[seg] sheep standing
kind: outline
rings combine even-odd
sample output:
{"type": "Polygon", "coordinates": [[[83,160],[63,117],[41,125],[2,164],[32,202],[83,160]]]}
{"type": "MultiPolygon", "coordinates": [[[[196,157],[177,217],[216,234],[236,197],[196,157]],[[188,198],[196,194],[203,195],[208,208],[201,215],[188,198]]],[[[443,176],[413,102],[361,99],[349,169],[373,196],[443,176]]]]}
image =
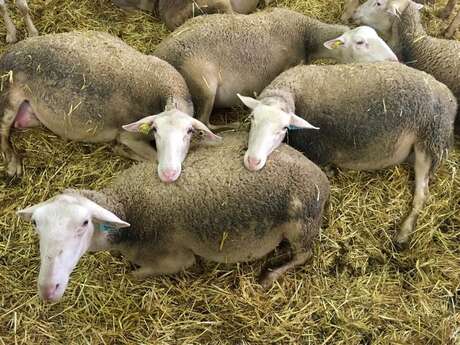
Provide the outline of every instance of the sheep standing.
{"type": "Polygon", "coordinates": [[[165,150],[158,156],[167,157],[160,164],[159,178],[171,183],[178,175],[178,167],[185,156],[193,132],[197,129],[206,133],[206,137],[212,140],[217,138],[203,124],[193,118],[193,107],[187,85],[179,73],[169,64],[155,57],[142,54],[108,33],[90,32],[65,33],[31,38],[12,46],[0,59],[0,67],[3,89],[0,96],[1,134],[1,150],[8,164],[7,174],[13,176],[22,174],[22,166],[19,156],[15,154],[9,140],[12,127],[19,128],[35,127],[41,124],[60,136],[74,141],[95,142],[118,141],[115,152],[136,160],[156,160],[156,152],[150,144],[148,136],[124,131],[121,126],[140,119],[149,114],[158,114],[149,119],[154,132],[158,151],[165,150]],[[177,129],[173,134],[169,128],[177,129]]]}
{"type": "Polygon", "coordinates": [[[457,102],[449,89],[426,73],[395,63],[364,64],[327,66],[299,66],[285,72],[273,81],[261,94],[258,100],[242,96],[243,103],[252,109],[249,143],[244,162],[247,168],[254,171],[261,169],[272,150],[278,146],[286,135],[290,127],[310,129],[289,131],[288,143],[303,152],[316,163],[329,164],[348,169],[367,170],[381,169],[404,162],[411,153],[415,152],[415,193],[411,212],[404,221],[396,238],[397,244],[404,244],[415,227],[417,217],[427,199],[429,176],[434,173],[446,154],[453,137],[453,125],[457,110],[457,102]]]}
{"type": "Polygon", "coordinates": [[[137,9],[146,10],[157,14],[171,31],[182,25],[187,19],[204,14],[223,13],[233,13],[248,14],[256,10],[259,0],[173,0],[113,0],[114,4],[120,7],[128,9],[137,9]]]}
{"type": "MultiPolygon", "coordinates": [[[[460,42],[455,40],[449,40],[430,37],[422,27],[419,11],[423,7],[409,0],[395,0],[382,2],[382,6],[374,6],[375,0],[369,0],[356,11],[354,18],[358,23],[364,24],[372,26],[384,36],[389,37],[394,51],[398,52],[402,55],[402,60],[410,66],[426,72],[432,75],[441,82],[447,85],[458,99],[460,99],[460,42]]],[[[457,120],[456,129],[460,132],[460,122],[457,120]]]]}
{"type": "Polygon", "coordinates": [[[276,9],[249,15],[215,15],[195,18],[189,21],[160,43],[153,54],[172,64],[184,77],[190,89],[197,112],[196,117],[205,124],[209,124],[209,117],[214,107],[219,108],[231,107],[238,104],[237,93],[252,95],[259,92],[283,71],[309,59],[323,57],[337,58],[341,61],[348,59],[355,61],[370,56],[373,48],[378,46],[378,59],[396,59],[395,55],[375,33],[372,37],[361,37],[358,41],[352,37],[355,31],[350,31],[345,35],[348,39],[348,45],[339,44],[340,49],[330,49],[335,47],[325,47],[324,43],[342,35],[349,30],[346,26],[325,24],[293,11],[282,9],[276,9]]]}
{"type": "MultiPolygon", "coordinates": [[[[3,18],[7,33],[6,38],[6,43],[13,43],[17,41],[17,32],[14,24],[9,14],[7,2],[6,0],[0,0],[0,12],[3,18]]],[[[37,36],[38,32],[34,25],[30,15],[30,10],[26,0],[16,0],[16,6],[20,12],[23,17],[29,36],[37,36]]]]}
{"type": "Polygon", "coordinates": [[[312,244],[319,232],[324,206],[329,194],[329,182],[320,169],[294,149],[283,145],[273,154],[264,171],[258,174],[252,174],[241,165],[247,134],[240,133],[224,136],[225,145],[204,148],[190,153],[182,179],[175,184],[166,186],[158,182],[154,175],[150,164],[139,164],[125,171],[108,187],[101,191],[67,191],[47,201],[18,212],[21,217],[33,222],[40,237],[41,266],[38,283],[41,296],[46,300],[59,300],[66,288],[70,274],[80,258],[86,251],[113,250],[119,251],[140,268],[133,274],[138,278],[154,275],[175,273],[194,265],[195,255],[214,262],[230,263],[255,260],[268,254],[284,239],[290,243],[293,257],[287,262],[263,275],[262,284],[267,287],[288,270],[305,263],[312,254],[312,244]]]}

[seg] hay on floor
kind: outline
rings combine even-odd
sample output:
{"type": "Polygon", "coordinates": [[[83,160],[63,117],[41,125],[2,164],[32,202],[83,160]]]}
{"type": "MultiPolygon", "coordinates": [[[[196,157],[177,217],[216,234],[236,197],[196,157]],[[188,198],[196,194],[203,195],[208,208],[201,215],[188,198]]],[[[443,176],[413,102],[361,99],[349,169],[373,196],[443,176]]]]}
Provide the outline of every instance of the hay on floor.
{"type": "MultiPolygon", "coordinates": [[[[323,233],[315,248],[315,256],[310,264],[286,275],[267,293],[255,281],[262,266],[268,261],[276,260],[281,253],[277,252],[265,261],[238,265],[201,264],[182,274],[154,278],[141,282],[134,281],[127,274],[130,269],[128,263],[105,252],[84,256],[73,274],[63,300],[59,304],[45,305],[38,299],[36,283],[39,265],[37,236],[31,226],[18,220],[13,213],[16,209],[44,200],[67,187],[98,189],[108,184],[114,175],[134,163],[112,154],[110,145],[95,145],[67,142],[44,130],[28,130],[14,133],[13,140],[18,151],[26,154],[24,178],[19,181],[8,181],[4,166],[0,166],[0,344],[310,344],[460,344],[460,180],[459,173],[460,149],[458,144],[431,183],[431,195],[421,216],[409,250],[400,253],[392,247],[391,238],[400,219],[408,210],[412,197],[413,175],[406,165],[372,173],[360,172],[340,172],[332,180],[332,195],[324,221],[323,233]]],[[[30,4],[37,27],[42,34],[46,33],[93,29],[111,32],[146,54],[169,33],[153,16],[140,12],[127,13],[113,7],[108,0],[31,0],[30,4]]],[[[276,5],[294,9],[327,22],[337,22],[343,5],[342,1],[326,0],[278,0],[276,5]]],[[[435,8],[429,7],[424,16],[431,34],[438,36],[447,24],[433,15],[446,1],[441,1],[435,8]]],[[[24,27],[19,17],[14,15],[20,34],[24,35],[24,27]]],[[[5,40],[4,26],[0,24],[0,39],[5,40]]],[[[2,42],[0,51],[7,46],[2,42]]]]}

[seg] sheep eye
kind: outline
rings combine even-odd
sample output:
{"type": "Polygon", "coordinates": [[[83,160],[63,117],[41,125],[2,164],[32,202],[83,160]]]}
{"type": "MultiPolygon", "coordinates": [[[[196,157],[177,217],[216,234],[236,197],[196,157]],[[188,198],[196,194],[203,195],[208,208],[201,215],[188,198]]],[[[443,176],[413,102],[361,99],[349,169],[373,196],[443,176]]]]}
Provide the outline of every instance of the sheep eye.
{"type": "Polygon", "coordinates": [[[356,42],[358,45],[363,45],[365,42],[361,40],[356,42]]]}
{"type": "Polygon", "coordinates": [[[154,134],[155,133],[157,132],[157,128],[156,127],[152,127],[151,130],[154,134]]]}
{"type": "Polygon", "coordinates": [[[82,225],[85,227],[86,226],[89,224],[89,220],[85,220],[82,225]]]}
{"type": "Polygon", "coordinates": [[[187,132],[188,135],[189,133],[189,135],[193,133],[194,131],[194,129],[193,128],[189,128],[187,132]]]}
{"type": "Polygon", "coordinates": [[[377,6],[381,6],[381,3],[380,2],[376,2],[376,3],[377,6]]]}

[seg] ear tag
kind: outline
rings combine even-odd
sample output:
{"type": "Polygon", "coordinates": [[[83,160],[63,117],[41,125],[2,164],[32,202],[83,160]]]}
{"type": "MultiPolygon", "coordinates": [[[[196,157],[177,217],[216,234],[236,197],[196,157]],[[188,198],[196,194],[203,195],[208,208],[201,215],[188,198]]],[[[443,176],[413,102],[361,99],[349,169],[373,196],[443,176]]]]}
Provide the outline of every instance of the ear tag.
{"type": "Polygon", "coordinates": [[[288,128],[288,130],[298,130],[302,129],[302,128],[294,126],[295,125],[290,125],[288,128]]]}
{"type": "Polygon", "coordinates": [[[148,135],[150,133],[151,129],[150,125],[146,123],[144,123],[139,126],[139,132],[145,135],[148,135]]]}
{"type": "Polygon", "coordinates": [[[337,40],[330,46],[334,49],[335,49],[345,44],[342,41],[338,40],[337,40]]]}
{"type": "Polygon", "coordinates": [[[106,233],[110,233],[116,230],[116,228],[115,228],[110,225],[106,223],[100,223],[99,226],[99,231],[106,233]]]}

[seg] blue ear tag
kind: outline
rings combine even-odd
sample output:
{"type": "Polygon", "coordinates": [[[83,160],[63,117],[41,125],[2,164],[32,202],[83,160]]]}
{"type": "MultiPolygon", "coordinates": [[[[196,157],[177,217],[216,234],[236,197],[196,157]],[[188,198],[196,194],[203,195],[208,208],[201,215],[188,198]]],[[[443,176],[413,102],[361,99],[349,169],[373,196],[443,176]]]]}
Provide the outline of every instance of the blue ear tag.
{"type": "Polygon", "coordinates": [[[291,125],[288,127],[288,130],[298,130],[302,129],[302,128],[291,125]]]}
{"type": "Polygon", "coordinates": [[[99,226],[99,231],[107,233],[110,233],[116,230],[116,228],[111,226],[111,225],[104,223],[100,223],[99,226]]]}

